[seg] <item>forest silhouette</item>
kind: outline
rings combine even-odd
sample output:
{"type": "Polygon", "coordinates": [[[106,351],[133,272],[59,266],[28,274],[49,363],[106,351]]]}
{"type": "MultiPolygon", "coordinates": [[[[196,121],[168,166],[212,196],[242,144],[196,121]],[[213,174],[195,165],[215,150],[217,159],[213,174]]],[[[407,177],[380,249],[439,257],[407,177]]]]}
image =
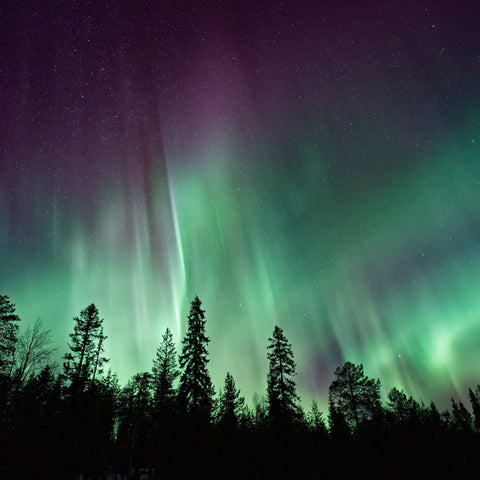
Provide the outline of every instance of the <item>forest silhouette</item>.
{"type": "Polygon", "coordinates": [[[181,342],[181,351],[177,352],[172,332],[167,328],[157,349],[151,371],[137,373],[123,387],[108,365],[109,360],[103,356],[106,338],[103,332],[103,320],[94,304],[88,305],[74,320],[62,367],[55,366],[51,359],[54,350],[49,333],[40,321],[25,330],[20,330],[20,320],[9,297],[0,295],[0,478],[5,479],[199,479],[338,479],[471,478],[478,469],[478,453],[480,445],[480,384],[468,390],[471,411],[460,401],[452,399],[450,408],[440,412],[433,401],[428,405],[407,395],[403,390],[392,388],[383,402],[380,391],[381,381],[365,376],[364,367],[347,361],[336,369],[328,394],[328,412],[322,413],[315,402],[305,411],[296,390],[294,353],[284,331],[276,325],[266,344],[268,367],[264,396],[255,395],[253,405],[247,405],[231,373],[226,373],[224,384],[216,394],[208,369],[209,358],[205,311],[198,296],[191,302],[185,334],[181,342]]]}

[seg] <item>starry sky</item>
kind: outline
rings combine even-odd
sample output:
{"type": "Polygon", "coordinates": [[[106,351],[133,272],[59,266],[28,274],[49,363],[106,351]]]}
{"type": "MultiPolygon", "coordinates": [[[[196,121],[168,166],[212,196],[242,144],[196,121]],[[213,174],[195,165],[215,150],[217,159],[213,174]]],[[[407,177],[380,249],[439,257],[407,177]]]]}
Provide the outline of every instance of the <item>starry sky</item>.
{"type": "Polygon", "coordinates": [[[474,2],[418,1],[387,2],[338,0],[334,2],[266,1],[46,1],[4,2],[0,10],[0,293],[10,296],[25,324],[43,318],[63,356],[75,315],[94,301],[103,317],[110,365],[123,382],[139,371],[148,370],[166,327],[171,329],[177,342],[183,337],[190,301],[198,294],[206,311],[212,378],[218,389],[229,370],[247,399],[266,391],[266,341],[278,323],[292,344],[297,364],[298,391],[306,404],[314,397],[324,404],[335,368],[347,360],[364,364],[367,375],[381,378],[385,392],[395,385],[417,398],[447,406],[451,395],[465,397],[467,387],[480,383],[480,100],[480,9],[474,2]]]}

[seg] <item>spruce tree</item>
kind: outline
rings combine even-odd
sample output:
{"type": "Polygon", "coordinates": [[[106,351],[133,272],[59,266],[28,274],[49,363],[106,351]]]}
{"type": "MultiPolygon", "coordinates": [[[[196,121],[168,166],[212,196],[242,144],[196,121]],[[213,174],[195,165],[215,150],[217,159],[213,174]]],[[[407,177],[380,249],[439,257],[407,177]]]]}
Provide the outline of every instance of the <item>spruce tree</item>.
{"type": "Polygon", "coordinates": [[[280,327],[275,326],[272,338],[268,339],[269,343],[267,357],[269,361],[269,370],[267,380],[267,394],[268,412],[270,420],[274,422],[291,421],[297,417],[299,411],[298,404],[299,397],[296,392],[296,385],[294,380],[295,372],[295,363],[292,348],[280,327]]]}
{"type": "Polygon", "coordinates": [[[156,356],[153,362],[153,377],[154,399],[155,407],[159,413],[172,411],[175,398],[175,394],[174,383],[179,374],[177,366],[177,357],[175,345],[173,341],[173,336],[168,326],[162,338],[161,343],[157,349],[156,356]]]}
{"type": "Polygon", "coordinates": [[[224,388],[220,395],[219,418],[219,423],[228,426],[236,426],[238,423],[238,419],[240,411],[244,404],[244,398],[240,396],[240,390],[236,389],[234,378],[230,373],[227,373],[224,384],[224,388]]]}
{"type": "Polygon", "coordinates": [[[71,351],[64,356],[65,360],[64,365],[65,375],[70,381],[73,389],[77,391],[82,391],[87,387],[87,383],[92,380],[94,374],[100,373],[102,367],[108,360],[102,357],[103,347],[103,342],[107,337],[103,335],[103,319],[100,319],[97,307],[93,303],[91,305],[82,310],[79,317],[74,317],[74,333],[70,333],[71,341],[68,345],[71,351]]]}
{"type": "Polygon", "coordinates": [[[195,416],[205,416],[209,418],[211,411],[214,392],[210,376],[207,369],[208,357],[207,346],[210,340],[205,333],[205,311],[201,307],[201,302],[197,295],[191,303],[190,311],[188,317],[188,325],[186,334],[182,342],[183,348],[179,360],[181,372],[178,394],[181,406],[189,413],[195,416]]]}
{"type": "Polygon", "coordinates": [[[329,408],[334,412],[341,413],[350,427],[356,429],[363,423],[372,419],[381,411],[380,396],[380,380],[373,380],[365,376],[362,364],[356,365],[350,362],[346,362],[343,367],[338,367],[335,372],[335,378],[329,388],[329,408]]]}
{"type": "Polygon", "coordinates": [[[431,429],[438,430],[443,426],[442,422],[441,415],[436,405],[433,401],[431,401],[427,414],[428,424],[431,429]]]}
{"type": "Polygon", "coordinates": [[[15,356],[15,350],[20,318],[15,312],[15,305],[11,303],[8,296],[0,295],[0,377],[7,377],[11,375],[14,364],[15,356]]]}
{"type": "Polygon", "coordinates": [[[460,401],[456,402],[452,397],[451,402],[452,406],[451,411],[450,428],[457,431],[470,432],[472,431],[472,417],[471,413],[467,410],[464,404],[460,401]]]}
{"type": "Polygon", "coordinates": [[[470,387],[469,390],[469,397],[472,409],[474,421],[474,426],[477,432],[480,432],[480,385],[477,385],[474,392],[470,387]]]}
{"type": "Polygon", "coordinates": [[[325,435],[327,433],[327,429],[324,421],[322,412],[319,410],[317,402],[314,400],[312,403],[310,412],[306,415],[307,426],[311,433],[321,434],[325,435]]]}

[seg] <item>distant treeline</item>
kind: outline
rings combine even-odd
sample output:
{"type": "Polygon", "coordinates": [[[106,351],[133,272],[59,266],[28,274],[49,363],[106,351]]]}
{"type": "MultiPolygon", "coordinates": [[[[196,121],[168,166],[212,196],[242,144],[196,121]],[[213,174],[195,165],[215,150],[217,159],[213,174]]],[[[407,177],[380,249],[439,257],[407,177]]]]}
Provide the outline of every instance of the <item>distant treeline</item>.
{"type": "Polygon", "coordinates": [[[254,396],[254,405],[247,405],[231,374],[227,372],[223,387],[216,393],[208,371],[208,338],[205,332],[205,313],[197,296],[191,303],[187,329],[178,354],[171,331],[167,328],[157,349],[151,371],[136,374],[122,388],[116,375],[105,368],[109,361],[104,356],[103,320],[94,304],[85,308],[74,321],[62,368],[52,366],[50,358],[53,350],[50,334],[40,321],[20,332],[20,319],[8,297],[0,295],[0,478],[13,480],[35,478],[63,479],[336,479],[473,478],[478,470],[478,454],[480,446],[480,384],[469,390],[471,412],[462,402],[452,399],[451,409],[440,412],[433,402],[428,406],[406,395],[404,391],[393,388],[382,403],[379,380],[366,377],[362,366],[347,362],[335,370],[328,397],[328,411],[325,416],[314,401],[309,412],[303,409],[296,391],[294,354],[283,330],[276,325],[265,346],[269,363],[265,397],[254,396]]]}

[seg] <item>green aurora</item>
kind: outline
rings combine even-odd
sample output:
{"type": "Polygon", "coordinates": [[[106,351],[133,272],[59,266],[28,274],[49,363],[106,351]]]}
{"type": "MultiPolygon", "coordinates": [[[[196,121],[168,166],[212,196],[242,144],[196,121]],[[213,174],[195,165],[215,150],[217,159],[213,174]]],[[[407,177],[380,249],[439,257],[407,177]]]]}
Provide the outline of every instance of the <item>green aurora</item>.
{"type": "MultiPolygon", "coordinates": [[[[324,57],[303,50],[308,42],[298,29],[287,34],[279,49],[250,53],[231,39],[220,47],[195,47],[200,34],[195,30],[190,41],[175,39],[165,48],[180,48],[189,67],[181,67],[178,59],[166,64],[173,79],[155,69],[146,74],[138,50],[123,57],[92,54],[78,33],[81,59],[68,65],[58,50],[73,48],[59,31],[31,30],[29,45],[39,36],[47,43],[45,67],[35,66],[36,50],[25,54],[25,72],[2,80],[4,91],[11,91],[13,100],[3,99],[3,110],[11,121],[1,135],[5,157],[0,188],[0,292],[9,296],[26,325],[41,316],[54,335],[59,365],[73,326],[72,318],[93,301],[105,320],[106,353],[123,383],[136,372],[149,370],[162,334],[169,326],[178,344],[184,333],[190,301],[198,294],[206,311],[212,379],[218,389],[228,370],[248,400],[266,391],[266,345],[275,325],[281,326],[292,345],[297,364],[298,391],[306,406],[314,398],[324,405],[334,369],[346,361],[364,364],[367,376],[380,378],[385,392],[395,386],[424,401],[435,400],[444,408],[453,394],[465,398],[468,387],[480,383],[480,176],[479,147],[480,110],[473,100],[479,74],[477,45],[471,45],[471,56],[458,55],[446,25],[438,38],[425,33],[415,38],[417,52],[412,51],[388,61],[385,37],[392,28],[403,39],[410,30],[399,23],[382,25],[378,39],[362,40],[362,32],[370,29],[369,20],[350,33],[347,21],[336,18],[334,40],[321,47],[324,57]],[[34,105],[35,92],[25,87],[29,75],[42,80],[55,61],[56,73],[44,88],[42,105],[34,105]],[[88,80],[84,100],[72,100],[66,92],[77,77],[88,80]],[[360,43],[355,55],[344,50],[350,38],[360,43]],[[369,49],[379,58],[380,64],[365,61],[369,49]],[[104,64],[106,78],[96,66],[104,64]]],[[[136,40],[152,65],[163,58],[143,37],[136,40]]],[[[18,49],[6,59],[13,72],[20,63],[18,49]]],[[[275,35],[249,26],[253,38],[275,35]]],[[[99,40],[102,31],[94,22],[93,33],[99,40]]],[[[310,12],[300,19],[308,26],[310,12]]],[[[443,9],[432,13],[442,19],[443,9]]],[[[147,16],[135,20],[143,26],[147,16]]]]}

